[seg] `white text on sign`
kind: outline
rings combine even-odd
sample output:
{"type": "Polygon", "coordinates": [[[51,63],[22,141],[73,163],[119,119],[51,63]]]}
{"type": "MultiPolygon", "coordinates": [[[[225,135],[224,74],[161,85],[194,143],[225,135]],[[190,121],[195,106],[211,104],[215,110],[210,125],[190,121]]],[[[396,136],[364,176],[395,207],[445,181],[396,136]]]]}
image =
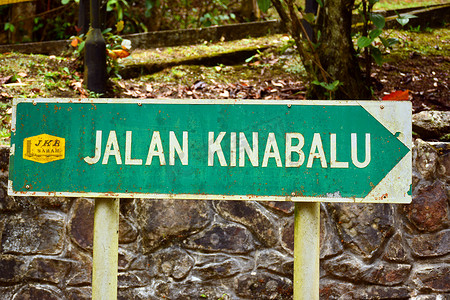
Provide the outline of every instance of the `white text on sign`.
{"type": "MultiPolygon", "coordinates": [[[[219,166],[223,167],[232,166],[245,167],[248,162],[254,167],[267,167],[271,158],[278,167],[296,168],[302,166],[306,162],[306,168],[312,168],[316,160],[322,168],[349,168],[350,161],[339,161],[337,157],[337,135],[333,133],[328,134],[330,149],[326,152],[322,142],[324,134],[314,133],[311,144],[306,148],[304,135],[296,132],[285,133],[284,138],[276,137],[275,133],[269,132],[264,144],[260,145],[259,132],[251,132],[251,144],[247,135],[242,132],[208,132],[207,155],[207,166],[215,167],[215,157],[218,158],[219,166]],[[282,139],[285,147],[284,153],[280,152],[278,145],[282,139]],[[259,153],[260,146],[264,146],[264,153],[261,160],[259,153]],[[225,153],[223,146],[227,142],[229,146],[229,153],[225,153]],[[284,158],[284,165],[282,159],[282,153],[284,158]]],[[[182,165],[189,165],[189,133],[185,131],[178,135],[173,131],[169,131],[168,138],[168,145],[163,146],[160,132],[154,130],[150,139],[146,158],[132,158],[133,138],[133,131],[125,131],[125,147],[119,145],[116,131],[109,131],[106,145],[103,150],[102,143],[103,131],[97,130],[94,155],[84,157],[84,161],[89,164],[95,164],[101,161],[105,165],[112,163],[130,165],[152,165],[154,159],[159,161],[159,165],[174,165],[177,156],[182,165]],[[168,152],[168,160],[166,156],[168,152]]],[[[356,133],[351,133],[349,137],[351,163],[358,168],[366,168],[371,162],[371,137],[369,132],[364,135],[364,161],[359,161],[358,156],[358,137],[356,133]]]]}

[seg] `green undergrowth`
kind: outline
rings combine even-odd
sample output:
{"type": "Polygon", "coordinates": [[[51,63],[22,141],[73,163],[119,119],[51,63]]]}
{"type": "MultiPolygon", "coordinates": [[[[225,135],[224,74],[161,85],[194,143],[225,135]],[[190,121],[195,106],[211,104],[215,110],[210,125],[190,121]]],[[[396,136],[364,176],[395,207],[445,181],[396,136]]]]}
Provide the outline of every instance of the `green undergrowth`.
{"type": "Polygon", "coordinates": [[[401,59],[410,59],[417,54],[423,56],[450,56],[450,25],[446,28],[441,28],[437,29],[429,28],[425,28],[422,30],[417,30],[421,28],[410,28],[410,30],[387,30],[385,34],[390,37],[397,38],[400,43],[384,55],[385,60],[389,61],[401,59]]]}
{"type": "Polygon", "coordinates": [[[2,94],[2,98],[21,97],[33,98],[40,97],[76,97],[76,93],[71,86],[74,82],[80,80],[80,76],[76,72],[71,66],[72,60],[64,57],[40,55],[32,55],[16,53],[10,53],[8,54],[0,54],[0,79],[7,80],[0,88],[2,94]]]}
{"type": "MultiPolygon", "coordinates": [[[[374,9],[377,10],[392,10],[404,8],[417,7],[444,4],[448,3],[448,0],[381,0],[375,4],[374,9]]],[[[305,1],[303,0],[299,3],[304,7],[305,5],[305,1]]]]}
{"type": "Polygon", "coordinates": [[[80,80],[79,74],[72,70],[71,64],[71,60],[63,57],[39,55],[31,55],[16,53],[11,53],[7,54],[0,54],[0,145],[9,145],[11,117],[11,98],[39,98],[61,97],[70,98],[79,96],[74,87],[80,80]]]}
{"type": "MultiPolygon", "coordinates": [[[[133,51],[130,57],[121,60],[123,65],[168,62],[196,57],[203,57],[245,49],[258,47],[265,50],[258,51],[233,65],[223,65],[219,64],[211,66],[197,65],[178,65],[168,68],[156,73],[127,80],[112,77],[113,92],[109,96],[117,96],[114,91],[120,89],[116,86],[127,87],[127,83],[157,83],[158,86],[166,84],[174,86],[181,84],[185,86],[191,86],[197,82],[202,81],[211,86],[218,85],[234,85],[243,81],[248,85],[258,82],[282,79],[290,79],[301,80],[305,73],[289,38],[285,35],[274,35],[261,38],[236,41],[213,43],[206,43],[197,45],[133,51]]],[[[75,67],[76,63],[72,57],[63,57],[39,55],[27,55],[18,53],[0,54],[0,143],[7,143],[9,131],[11,99],[15,97],[32,98],[62,97],[75,98],[81,97],[82,75],[75,67]]],[[[409,30],[385,30],[386,36],[399,39],[399,43],[390,50],[384,56],[385,61],[405,60],[412,59],[417,55],[424,56],[450,56],[450,25],[443,28],[436,29],[428,28],[409,28],[409,30]]]]}
{"type": "MultiPolygon", "coordinates": [[[[206,43],[193,46],[184,46],[143,50],[138,50],[132,53],[131,57],[124,60],[123,65],[150,64],[176,64],[174,66],[150,75],[141,76],[140,80],[144,82],[167,83],[181,84],[190,86],[199,80],[209,84],[232,84],[245,80],[250,82],[268,80],[274,77],[278,78],[285,77],[299,77],[305,75],[303,67],[294,50],[290,47],[292,43],[287,35],[274,35],[271,36],[210,44],[206,43]],[[197,65],[183,65],[183,61],[218,56],[249,49],[256,49],[255,54],[239,58],[235,63],[224,65],[219,63],[213,66],[197,65]]],[[[115,81],[122,81],[116,77],[115,81]]]]}
{"type": "Polygon", "coordinates": [[[284,45],[288,39],[285,35],[274,35],[258,38],[251,38],[227,42],[209,43],[206,42],[198,45],[182,46],[141,50],[140,49],[133,51],[131,56],[123,60],[123,64],[127,65],[141,63],[164,63],[197,57],[204,57],[226,53],[258,47],[264,48],[267,47],[280,47],[284,45]]]}
{"type": "MultiPolygon", "coordinates": [[[[184,60],[188,58],[215,55],[226,52],[234,51],[248,47],[269,47],[267,50],[260,52],[253,57],[247,57],[247,63],[240,63],[233,66],[218,65],[213,67],[178,65],[154,74],[141,77],[141,81],[152,82],[182,83],[189,86],[199,79],[208,82],[232,83],[241,80],[263,80],[275,77],[304,76],[304,70],[293,49],[288,47],[291,43],[285,35],[274,35],[274,36],[230,42],[223,42],[215,44],[206,44],[191,46],[174,47],[161,49],[140,50],[133,53],[131,58],[127,60],[124,64],[147,63],[164,63],[184,60]]],[[[400,42],[384,54],[384,60],[388,62],[400,59],[409,59],[413,54],[426,55],[450,55],[450,31],[448,27],[439,29],[425,28],[421,31],[414,27],[409,30],[396,30],[390,29],[385,31],[384,36],[392,38],[397,38],[400,42]]]]}
{"type": "Polygon", "coordinates": [[[374,8],[376,10],[392,10],[406,8],[414,7],[429,6],[443,4],[445,4],[449,2],[446,0],[401,0],[403,1],[395,0],[382,0],[376,4],[374,8]]]}
{"type": "MultiPolygon", "coordinates": [[[[225,84],[236,84],[244,81],[248,85],[252,85],[255,83],[270,80],[274,78],[281,79],[286,78],[291,78],[299,74],[291,74],[287,73],[285,68],[280,64],[276,67],[269,65],[245,65],[247,64],[232,66],[219,65],[212,67],[193,65],[188,66],[184,65],[178,66],[150,75],[140,77],[140,82],[155,83],[180,84],[186,86],[191,86],[197,82],[202,81],[210,85],[225,84]]],[[[299,61],[298,63],[298,72],[301,73],[303,69],[299,61]]],[[[120,81],[118,78],[114,81],[120,81]]]]}

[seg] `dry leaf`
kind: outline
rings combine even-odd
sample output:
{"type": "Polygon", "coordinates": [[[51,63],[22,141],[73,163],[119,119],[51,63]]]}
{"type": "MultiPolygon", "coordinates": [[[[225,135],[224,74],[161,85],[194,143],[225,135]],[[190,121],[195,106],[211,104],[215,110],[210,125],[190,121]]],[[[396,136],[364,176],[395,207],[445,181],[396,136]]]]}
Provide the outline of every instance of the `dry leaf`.
{"type": "Polygon", "coordinates": [[[403,91],[395,91],[389,94],[384,96],[382,99],[384,101],[404,101],[409,100],[409,90],[405,90],[403,91]]]}
{"type": "Polygon", "coordinates": [[[78,38],[74,38],[71,42],[71,46],[73,47],[77,47],[79,43],[79,42],[78,38]]]}
{"type": "Polygon", "coordinates": [[[131,53],[126,50],[122,49],[115,50],[111,50],[107,49],[107,55],[113,59],[124,58],[129,56],[130,54],[131,53]]]}

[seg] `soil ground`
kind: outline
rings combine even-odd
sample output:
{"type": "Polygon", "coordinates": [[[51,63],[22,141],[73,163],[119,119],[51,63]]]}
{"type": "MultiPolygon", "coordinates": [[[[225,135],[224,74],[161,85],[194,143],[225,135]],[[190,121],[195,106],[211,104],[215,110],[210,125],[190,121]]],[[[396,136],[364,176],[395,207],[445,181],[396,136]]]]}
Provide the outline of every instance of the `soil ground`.
{"type": "MultiPolygon", "coordinates": [[[[287,36],[275,35],[269,37],[212,44],[147,50],[135,50],[130,57],[120,61],[125,66],[138,63],[147,64],[174,62],[173,66],[156,73],[129,79],[113,78],[109,80],[109,88],[106,97],[125,98],[179,98],[210,99],[225,98],[252,99],[305,99],[307,85],[304,70],[287,36]],[[255,54],[248,57],[238,57],[232,63],[209,65],[183,65],[183,59],[198,56],[205,56],[238,49],[259,47],[255,54]]],[[[373,99],[380,99],[385,95],[397,90],[409,90],[414,113],[424,110],[450,110],[450,25],[444,28],[436,29],[426,28],[422,31],[418,28],[407,31],[388,30],[385,35],[398,38],[400,43],[386,54],[384,65],[373,67],[371,76],[374,82],[373,91],[373,99]]],[[[0,55],[0,142],[8,143],[11,99],[15,97],[66,97],[73,98],[98,96],[83,89],[79,60],[73,57],[61,57],[10,53],[0,55]]]]}
{"type": "MultiPolygon", "coordinates": [[[[224,65],[210,66],[176,66],[155,74],[141,77],[137,79],[115,81],[120,88],[110,96],[128,97],[205,98],[285,99],[305,99],[305,94],[308,84],[305,80],[304,70],[293,48],[288,48],[283,52],[289,42],[286,36],[278,35],[273,37],[239,41],[238,45],[247,47],[251,46],[270,47],[245,62],[231,66],[224,65]]],[[[408,90],[413,106],[413,114],[425,110],[450,110],[450,25],[445,28],[437,29],[427,28],[422,32],[417,29],[408,31],[389,30],[386,34],[399,39],[400,43],[385,55],[385,61],[382,66],[374,66],[371,73],[373,83],[373,99],[379,99],[393,91],[408,90]]],[[[167,53],[163,50],[139,51],[130,62],[140,61],[153,63],[163,60],[167,61],[176,57],[203,55],[201,49],[192,50],[192,47],[176,47],[167,53]]],[[[236,42],[231,43],[219,43],[214,45],[216,51],[223,47],[236,47],[236,42]]],[[[212,45],[202,45],[210,48],[212,45]]]]}

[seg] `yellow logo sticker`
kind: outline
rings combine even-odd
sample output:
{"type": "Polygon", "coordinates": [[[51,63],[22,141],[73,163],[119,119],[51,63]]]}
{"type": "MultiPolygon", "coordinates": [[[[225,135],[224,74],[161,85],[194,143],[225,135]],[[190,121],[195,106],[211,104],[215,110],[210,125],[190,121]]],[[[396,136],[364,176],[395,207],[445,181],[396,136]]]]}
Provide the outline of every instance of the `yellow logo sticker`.
{"type": "Polygon", "coordinates": [[[46,134],[42,134],[37,136],[29,137],[24,139],[23,148],[23,159],[24,159],[40,163],[46,163],[58,160],[61,160],[65,158],[65,139],[59,137],[53,136],[46,134]]]}

